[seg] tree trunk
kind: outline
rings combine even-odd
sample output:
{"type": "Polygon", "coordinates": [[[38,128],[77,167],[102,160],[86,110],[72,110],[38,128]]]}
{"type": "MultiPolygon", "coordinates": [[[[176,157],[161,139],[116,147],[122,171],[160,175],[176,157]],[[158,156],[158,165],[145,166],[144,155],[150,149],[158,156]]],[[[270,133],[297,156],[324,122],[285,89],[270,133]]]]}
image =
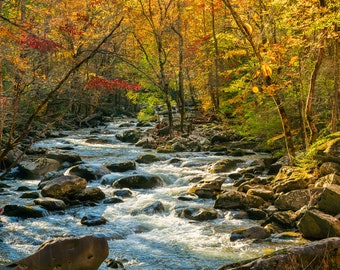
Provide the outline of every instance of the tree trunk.
{"type": "Polygon", "coordinates": [[[212,1],[211,4],[211,16],[212,16],[211,20],[212,32],[214,43],[214,65],[212,73],[213,80],[212,91],[212,100],[215,112],[218,112],[219,110],[220,103],[219,98],[219,53],[218,42],[216,34],[215,20],[214,1],[212,1]]]}
{"type": "Polygon", "coordinates": [[[313,116],[312,108],[314,96],[315,92],[317,75],[318,75],[322,62],[324,54],[324,37],[321,37],[320,46],[318,52],[317,60],[311,75],[310,81],[309,90],[307,98],[305,110],[305,114],[306,120],[308,124],[309,134],[309,139],[307,143],[307,147],[312,143],[315,141],[318,131],[318,130],[314,121],[313,116]]]}
{"type": "MultiPolygon", "coordinates": [[[[334,42],[334,95],[332,112],[331,127],[332,132],[336,132],[337,130],[337,124],[339,117],[339,90],[340,72],[339,68],[340,60],[339,61],[340,55],[340,48],[339,39],[335,39],[334,42]]],[[[334,25],[336,33],[338,30],[338,25],[336,24],[334,25]]]]}

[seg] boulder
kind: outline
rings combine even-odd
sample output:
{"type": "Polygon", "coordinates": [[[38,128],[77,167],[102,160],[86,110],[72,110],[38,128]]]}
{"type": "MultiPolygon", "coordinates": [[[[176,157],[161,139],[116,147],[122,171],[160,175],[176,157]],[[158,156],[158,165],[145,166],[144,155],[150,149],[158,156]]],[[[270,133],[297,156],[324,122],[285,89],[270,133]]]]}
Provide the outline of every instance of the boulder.
{"type": "Polygon", "coordinates": [[[137,174],[135,175],[127,176],[119,179],[115,181],[112,185],[114,188],[121,188],[140,189],[149,189],[161,186],[165,185],[164,184],[164,182],[159,176],[146,174],[137,174]]]}
{"type": "Polygon", "coordinates": [[[194,194],[201,198],[215,198],[217,194],[221,191],[221,187],[225,180],[225,178],[215,177],[209,177],[199,181],[199,182],[195,184],[189,189],[188,193],[190,194],[194,194]]]}
{"type": "Polygon", "coordinates": [[[137,129],[134,129],[125,131],[121,134],[117,134],[116,137],[119,140],[123,142],[132,143],[137,143],[140,138],[142,137],[142,133],[141,130],[137,129]]]}
{"type": "Polygon", "coordinates": [[[40,158],[34,161],[23,161],[18,164],[19,173],[22,178],[27,179],[36,179],[40,177],[48,172],[59,170],[61,166],[60,164],[57,160],[53,159],[45,158],[40,158]]]}
{"type": "Polygon", "coordinates": [[[340,175],[333,173],[332,173],[319,178],[316,182],[315,185],[315,187],[323,187],[325,185],[331,184],[340,185],[340,175]]]}
{"type": "Polygon", "coordinates": [[[82,164],[71,167],[65,173],[65,175],[75,175],[83,178],[87,180],[87,181],[96,180],[100,179],[103,176],[111,173],[111,171],[107,168],[105,166],[92,164],[82,164]]]}
{"type": "Polygon", "coordinates": [[[305,169],[291,166],[283,166],[272,182],[272,185],[274,192],[278,193],[283,192],[288,192],[292,190],[300,189],[304,189],[308,187],[308,185],[314,181],[315,181],[315,179],[312,173],[308,173],[305,169]]]}
{"type": "Polygon", "coordinates": [[[328,214],[332,215],[336,215],[340,213],[340,186],[338,185],[327,185],[324,189],[317,204],[317,208],[322,211],[328,214]]]}
{"type": "Polygon", "coordinates": [[[81,219],[81,223],[82,225],[91,226],[95,226],[102,225],[106,224],[107,220],[105,217],[91,214],[85,216],[81,219]]]}
{"type": "Polygon", "coordinates": [[[78,193],[77,192],[74,196],[74,198],[79,200],[82,201],[99,201],[105,199],[105,193],[98,187],[87,187],[87,188],[78,193]]]}
{"type": "Polygon", "coordinates": [[[271,190],[263,188],[259,187],[261,188],[252,188],[248,189],[247,193],[248,195],[252,195],[260,197],[265,200],[268,201],[272,201],[274,197],[274,192],[271,190]]]}
{"type": "Polygon", "coordinates": [[[66,205],[63,200],[52,198],[47,197],[43,198],[39,198],[34,200],[35,205],[39,205],[45,209],[49,211],[51,211],[64,210],[66,207],[66,205]]]}
{"type": "Polygon", "coordinates": [[[319,174],[320,176],[324,176],[330,174],[340,174],[340,163],[332,162],[323,162],[319,169],[319,174]]]}
{"type": "Polygon", "coordinates": [[[260,208],[262,207],[266,204],[264,200],[260,197],[251,195],[247,195],[244,193],[236,191],[228,191],[219,195],[214,204],[214,208],[223,209],[239,209],[256,208],[260,208]]]}
{"type": "Polygon", "coordinates": [[[161,161],[162,159],[155,155],[151,154],[147,154],[137,157],[136,162],[140,163],[149,164],[153,163],[154,162],[161,161]]]}
{"type": "Polygon", "coordinates": [[[302,189],[300,190],[294,190],[281,195],[275,200],[274,204],[276,208],[283,211],[286,210],[291,210],[296,211],[303,207],[304,206],[308,205],[309,206],[315,205],[316,201],[320,195],[321,191],[321,189],[302,189]]]}
{"type": "Polygon", "coordinates": [[[163,213],[165,210],[163,203],[159,201],[156,201],[152,203],[141,209],[132,211],[131,214],[132,215],[134,216],[139,214],[152,215],[160,213],[163,213]]]}
{"type": "Polygon", "coordinates": [[[55,180],[48,181],[41,191],[42,196],[46,197],[50,197],[60,199],[66,198],[74,195],[75,194],[80,192],[86,188],[87,182],[85,179],[77,176],[63,176],[53,179],[55,180]]]}
{"type": "Polygon", "coordinates": [[[76,153],[71,151],[63,150],[55,150],[51,151],[48,151],[46,155],[47,158],[53,159],[59,161],[61,164],[66,162],[72,164],[74,164],[78,162],[81,162],[81,157],[76,153]]]}
{"type": "Polygon", "coordinates": [[[135,143],[135,146],[145,148],[149,148],[153,149],[156,148],[157,144],[155,139],[152,137],[144,137],[140,139],[135,143]]]}
{"type": "Polygon", "coordinates": [[[52,240],[45,243],[39,248],[37,252],[23,259],[17,261],[3,269],[23,270],[21,269],[42,270],[70,269],[75,270],[94,270],[99,268],[108,255],[108,244],[106,239],[102,237],[88,236],[83,237],[62,239],[52,240]]]}
{"type": "Polygon", "coordinates": [[[18,217],[26,219],[27,218],[38,218],[47,216],[49,214],[47,210],[39,207],[34,206],[16,205],[5,205],[3,215],[7,216],[11,216],[18,217]]]}
{"type": "Polygon", "coordinates": [[[245,229],[238,229],[231,232],[230,241],[234,241],[242,239],[256,239],[256,240],[268,238],[270,236],[270,232],[264,228],[260,226],[255,226],[245,229]]]}
{"type": "Polygon", "coordinates": [[[231,264],[220,267],[218,270],[266,270],[281,269],[312,270],[316,269],[331,270],[340,269],[340,238],[329,238],[319,241],[317,241],[296,247],[292,247],[274,252],[270,254],[257,259],[253,259],[241,262],[231,264]]]}
{"type": "Polygon", "coordinates": [[[127,198],[132,197],[133,194],[131,190],[127,189],[121,189],[113,191],[113,195],[124,198],[127,198]]]}
{"type": "Polygon", "coordinates": [[[324,213],[316,209],[308,210],[303,216],[298,223],[298,228],[305,238],[310,239],[321,239],[329,237],[340,236],[340,221],[336,218],[330,215],[324,213]]]}
{"type": "Polygon", "coordinates": [[[268,216],[266,212],[260,209],[255,208],[251,208],[247,210],[247,214],[249,219],[254,220],[265,220],[268,216]]]}
{"type": "Polygon", "coordinates": [[[30,191],[32,192],[25,192],[19,197],[21,198],[34,199],[39,198],[40,195],[39,192],[35,191],[30,191]]]}
{"type": "Polygon", "coordinates": [[[115,163],[109,163],[104,165],[112,172],[125,172],[131,170],[135,170],[136,168],[136,163],[133,161],[125,161],[127,162],[115,163]]]}
{"type": "Polygon", "coordinates": [[[218,213],[215,209],[209,208],[184,208],[186,209],[182,209],[179,213],[179,216],[182,217],[192,220],[201,221],[213,220],[218,218],[218,213]]]}
{"type": "Polygon", "coordinates": [[[244,161],[240,159],[235,159],[229,158],[231,159],[223,159],[216,162],[210,165],[209,170],[210,173],[226,173],[231,171],[237,168],[237,167],[240,163],[244,163],[244,161]]]}

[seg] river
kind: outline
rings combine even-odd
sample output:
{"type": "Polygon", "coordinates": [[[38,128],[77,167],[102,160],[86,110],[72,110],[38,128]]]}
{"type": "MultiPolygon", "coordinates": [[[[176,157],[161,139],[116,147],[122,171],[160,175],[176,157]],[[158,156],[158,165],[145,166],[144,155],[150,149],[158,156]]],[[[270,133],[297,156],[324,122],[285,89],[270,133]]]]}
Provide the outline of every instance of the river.
{"type": "MultiPolygon", "coordinates": [[[[67,131],[65,137],[43,140],[36,143],[33,148],[43,147],[48,149],[70,147],[81,156],[84,163],[88,164],[101,165],[107,162],[121,162],[135,159],[139,156],[148,153],[154,153],[165,160],[149,164],[137,164],[137,173],[146,173],[158,175],[166,182],[165,186],[149,190],[133,190],[132,198],[124,198],[124,203],[110,204],[100,204],[92,207],[84,206],[71,208],[62,213],[52,213],[44,218],[32,219],[23,219],[1,216],[3,226],[0,229],[0,265],[8,263],[34,253],[44,241],[61,237],[88,235],[103,235],[108,239],[109,247],[109,258],[116,259],[122,262],[126,269],[158,270],[163,269],[216,269],[225,264],[259,256],[274,250],[280,249],[295,244],[294,240],[271,237],[269,241],[258,243],[247,241],[230,242],[229,238],[232,230],[258,225],[258,222],[245,219],[235,219],[232,211],[220,211],[217,220],[199,222],[177,216],[177,210],[183,207],[213,207],[214,200],[202,199],[191,201],[178,200],[178,196],[186,192],[191,185],[190,180],[198,176],[206,176],[210,174],[207,169],[211,163],[225,157],[205,152],[188,152],[169,154],[160,154],[148,149],[143,149],[128,143],[123,143],[116,139],[115,135],[122,132],[130,127],[121,128],[122,121],[117,120],[102,128],[102,133],[92,134],[93,129],[83,129],[75,131],[67,131]],[[133,211],[140,209],[156,201],[161,201],[165,208],[164,213],[151,215],[142,214],[132,215],[133,211]],[[89,227],[80,224],[81,217],[91,213],[104,216],[108,221],[105,225],[89,227]],[[110,143],[96,144],[85,143],[88,138],[104,139],[110,143]],[[175,157],[181,160],[181,164],[173,164],[168,161],[175,157]]],[[[20,186],[27,186],[36,191],[39,180],[17,180],[9,179],[2,182],[12,186],[0,195],[0,205],[13,204],[32,205],[32,199],[20,199],[21,193],[16,190],[20,186]]],[[[88,186],[100,187],[105,193],[107,198],[112,197],[113,188],[102,184],[102,179],[89,182],[88,186]]],[[[257,158],[261,158],[261,154],[242,157],[250,162],[257,158]]],[[[225,174],[226,180],[224,186],[228,189],[232,184],[232,180],[225,174]]],[[[132,173],[126,172],[103,176],[109,178],[132,173]]],[[[103,263],[100,269],[107,269],[107,264],[103,263]]]]}

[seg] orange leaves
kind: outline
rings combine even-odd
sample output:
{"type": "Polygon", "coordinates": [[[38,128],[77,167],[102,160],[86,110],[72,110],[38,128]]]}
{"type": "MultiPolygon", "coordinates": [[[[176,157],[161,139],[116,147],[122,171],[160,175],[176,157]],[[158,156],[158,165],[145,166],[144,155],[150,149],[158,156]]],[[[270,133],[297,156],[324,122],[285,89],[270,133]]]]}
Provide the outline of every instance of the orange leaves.
{"type": "Polygon", "coordinates": [[[251,25],[247,23],[245,23],[244,26],[245,29],[248,34],[251,35],[253,33],[253,29],[251,25]]]}
{"type": "Polygon", "coordinates": [[[272,75],[272,70],[269,65],[268,63],[263,62],[261,65],[261,70],[262,74],[265,78],[273,76],[272,75]]]}

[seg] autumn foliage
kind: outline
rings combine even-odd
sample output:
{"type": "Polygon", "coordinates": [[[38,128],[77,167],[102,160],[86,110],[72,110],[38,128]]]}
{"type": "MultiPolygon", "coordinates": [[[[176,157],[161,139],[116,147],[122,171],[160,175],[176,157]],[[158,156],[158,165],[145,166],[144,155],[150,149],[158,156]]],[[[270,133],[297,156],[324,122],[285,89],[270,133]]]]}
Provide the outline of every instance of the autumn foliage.
{"type": "Polygon", "coordinates": [[[102,77],[96,76],[92,76],[85,84],[85,86],[89,89],[100,89],[109,92],[114,93],[115,88],[116,89],[120,89],[128,91],[140,91],[141,89],[141,85],[137,83],[132,83],[122,80],[119,79],[109,80],[102,77]]]}

